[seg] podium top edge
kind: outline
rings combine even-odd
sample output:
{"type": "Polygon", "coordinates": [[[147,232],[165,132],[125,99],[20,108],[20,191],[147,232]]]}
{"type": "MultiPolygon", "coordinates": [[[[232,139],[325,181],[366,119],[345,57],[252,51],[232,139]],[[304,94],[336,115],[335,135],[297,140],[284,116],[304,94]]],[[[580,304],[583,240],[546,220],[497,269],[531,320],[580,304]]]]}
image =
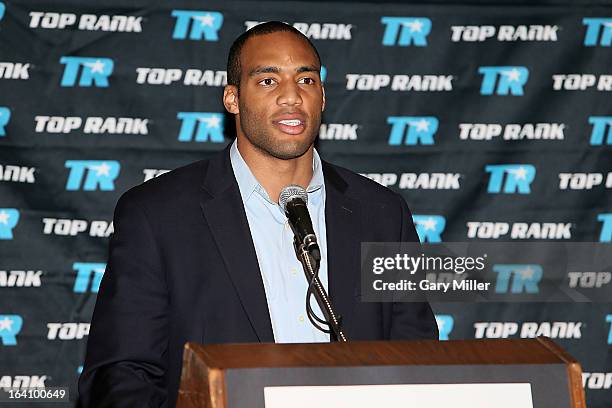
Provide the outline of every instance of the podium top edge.
{"type": "Polygon", "coordinates": [[[489,364],[499,365],[520,364],[556,364],[571,365],[579,363],[549,338],[540,337],[535,339],[501,339],[440,341],[434,340],[404,341],[353,341],[346,343],[282,344],[268,343],[218,344],[207,345],[192,343],[185,344],[185,358],[198,360],[209,369],[226,369],[280,367],[369,366],[384,365],[466,365],[489,364]]]}

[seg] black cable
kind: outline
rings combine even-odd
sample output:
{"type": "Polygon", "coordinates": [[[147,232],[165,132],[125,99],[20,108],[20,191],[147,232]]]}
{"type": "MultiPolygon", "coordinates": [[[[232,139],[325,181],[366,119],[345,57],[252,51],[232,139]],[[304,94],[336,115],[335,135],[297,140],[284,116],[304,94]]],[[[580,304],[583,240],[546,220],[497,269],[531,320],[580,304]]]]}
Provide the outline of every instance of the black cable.
{"type": "MultiPolygon", "coordinates": [[[[318,276],[320,264],[318,261],[315,270],[316,272],[312,274],[309,280],[309,284],[308,289],[306,295],[306,307],[307,315],[311,323],[315,328],[324,333],[328,334],[332,334],[331,324],[326,320],[320,318],[316,314],[312,309],[310,301],[314,291],[313,290],[315,280],[318,276]],[[328,326],[328,330],[320,326],[319,323],[323,324],[328,326]]],[[[308,269],[305,265],[302,266],[308,269]]]]}

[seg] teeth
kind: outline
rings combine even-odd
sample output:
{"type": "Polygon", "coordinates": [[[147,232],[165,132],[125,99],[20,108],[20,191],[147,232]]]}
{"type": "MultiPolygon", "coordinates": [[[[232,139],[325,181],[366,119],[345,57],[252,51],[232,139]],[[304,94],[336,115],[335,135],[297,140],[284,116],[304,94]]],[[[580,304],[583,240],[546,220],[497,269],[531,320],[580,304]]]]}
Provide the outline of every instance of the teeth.
{"type": "Polygon", "coordinates": [[[299,120],[280,120],[279,123],[290,126],[297,126],[301,124],[301,121],[299,120]]]}

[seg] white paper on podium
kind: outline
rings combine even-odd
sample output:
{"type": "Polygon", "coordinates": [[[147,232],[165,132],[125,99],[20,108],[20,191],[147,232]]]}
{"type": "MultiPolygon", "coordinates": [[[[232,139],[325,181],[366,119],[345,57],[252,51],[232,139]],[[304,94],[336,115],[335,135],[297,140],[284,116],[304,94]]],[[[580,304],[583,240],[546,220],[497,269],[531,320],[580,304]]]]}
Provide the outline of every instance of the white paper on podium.
{"type": "Polygon", "coordinates": [[[495,383],[481,384],[414,384],[330,386],[277,386],[264,388],[265,408],[312,408],[313,406],[363,408],[379,407],[392,408],[499,408],[533,408],[531,389],[530,383],[495,383]]]}

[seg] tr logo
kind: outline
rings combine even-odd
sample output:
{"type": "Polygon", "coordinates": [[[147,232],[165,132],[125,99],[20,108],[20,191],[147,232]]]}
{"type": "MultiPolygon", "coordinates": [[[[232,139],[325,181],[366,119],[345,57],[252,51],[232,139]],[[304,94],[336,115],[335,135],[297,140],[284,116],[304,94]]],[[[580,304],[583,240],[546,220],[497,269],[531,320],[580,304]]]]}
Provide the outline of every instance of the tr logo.
{"type": "Polygon", "coordinates": [[[189,142],[195,139],[196,142],[207,142],[220,143],[224,142],[223,129],[223,115],[219,113],[199,112],[178,112],[176,117],[182,121],[178,137],[178,140],[182,142],[189,142]]]}
{"type": "Polygon", "coordinates": [[[515,294],[522,293],[526,293],[535,294],[539,292],[538,282],[542,279],[543,271],[541,266],[536,264],[497,264],[493,266],[493,271],[497,273],[497,277],[495,289],[495,293],[508,293],[508,291],[515,294]],[[510,285],[510,280],[513,283],[510,285]]]}
{"type": "Polygon", "coordinates": [[[501,193],[503,188],[503,193],[510,194],[514,193],[527,194],[531,193],[530,186],[536,175],[536,170],[534,166],[529,164],[501,164],[499,165],[489,165],[485,166],[485,171],[491,173],[487,191],[490,193],[501,193]]]}
{"type": "Polygon", "coordinates": [[[590,145],[597,146],[603,145],[604,143],[608,145],[612,145],[612,117],[608,116],[591,116],[588,120],[591,125],[593,125],[590,141],[590,145]]]}
{"type": "Polygon", "coordinates": [[[97,87],[109,87],[108,77],[112,74],[114,65],[113,60],[108,58],[74,57],[64,56],[60,58],[60,63],[65,64],[64,70],[60,85],[63,87],[74,87],[79,77],[79,69],[81,72],[80,78],[78,82],[78,86],[83,87],[89,87],[93,85],[97,87]]]}
{"type": "Polygon", "coordinates": [[[413,220],[421,243],[437,243],[442,242],[441,235],[445,228],[446,222],[445,217],[438,215],[413,215],[413,220]]]}
{"type": "Polygon", "coordinates": [[[0,107],[0,137],[2,137],[6,136],[6,127],[10,119],[11,115],[11,110],[7,107],[0,107]]]}
{"type": "Polygon", "coordinates": [[[599,240],[601,242],[612,242],[612,213],[606,213],[602,214],[599,214],[597,218],[602,224],[599,240]]]}
{"type": "Polygon", "coordinates": [[[419,144],[426,145],[433,145],[434,141],[433,137],[438,128],[439,122],[437,118],[432,116],[416,117],[405,117],[391,116],[387,118],[387,123],[392,125],[388,141],[389,145],[415,145],[419,144]]]}
{"type": "Polygon", "coordinates": [[[176,40],[186,39],[188,35],[190,40],[218,41],[218,31],[221,27],[223,23],[223,16],[220,12],[208,11],[184,10],[173,10],[171,14],[176,20],[172,38],[176,40]]]}
{"type": "Polygon", "coordinates": [[[0,315],[0,337],[1,341],[4,346],[12,346],[17,345],[17,341],[16,336],[21,331],[23,320],[20,315],[0,315]]]}
{"type": "Polygon", "coordinates": [[[413,45],[419,47],[423,47],[427,46],[427,37],[431,30],[432,24],[430,19],[425,17],[381,17],[381,23],[385,25],[385,29],[382,42],[383,46],[408,46],[413,45]]]}
{"type": "Polygon", "coordinates": [[[111,160],[107,161],[75,160],[66,160],[65,167],[70,169],[69,175],[66,186],[66,190],[71,191],[75,191],[81,188],[85,191],[94,191],[96,190],[109,191],[115,190],[114,181],[120,173],[120,162],[111,160]]]}
{"type": "Polygon", "coordinates": [[[17,224],[19,220],[20,216],[20,212],[14,208],[0,208],[0,240],[13,240],[13,230],[17,224]]]}
{"type": "Polygon", "coordinates": [[[449,336],[453,328],[454,324],[454,320],[453,316],[449,315],[445,315],[437,314],[435,317],[437,323],[439,334],[439,340],[449,340],[449,336]]]}
{"type": "Polygon", "coordinates": [[[321,82],[325,82],[327,75],[327,69],[326,67],[322,65],[320,70],[320,74],[321,82]]]}
{"type": "Polygon", "coordinates": [[[583,18],[583,25],[587,26],[584,39],[584,45],[588,47],[594,47],[598,45],[609,47],[612,43],[612,18],[583,18]]]}
{"type": "Polygon", "coordinates": [[[85,293],[89,291],[92,293],[98,293],[100,284],[105,270],[106,264],[102,263],[74,263],[73,268],[77,273],[73,289],[74,292],[79,293],[85,293]]]}
{"type": "Polygon", "coordinates": [[[509,95],[522,96],[524,93],[523,87],[527,83],[529,72],[526,67],[518,66],[484,66],[479,68],[478,72],[484,76],[481,85],[480,94],[485,95],[509,95]]]}

